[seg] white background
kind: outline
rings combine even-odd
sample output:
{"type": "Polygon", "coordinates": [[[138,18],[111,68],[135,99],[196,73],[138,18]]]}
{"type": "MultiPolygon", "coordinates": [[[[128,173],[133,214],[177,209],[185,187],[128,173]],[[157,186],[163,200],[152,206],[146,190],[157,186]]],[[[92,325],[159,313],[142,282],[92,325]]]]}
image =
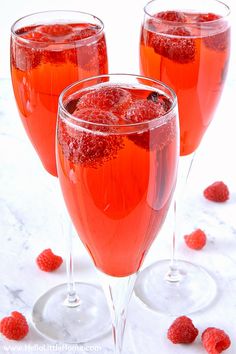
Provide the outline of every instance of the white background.
{"type": "MultiPolygon", "coordinates": [[[[138,73],[138,51],[140,28],[143,16],[143,8],[147,1],[145,0],[1,0],[0,19],[0,78],[9,77],[9,42],[11,25],[19,18],[34,12],[49,10],[69,9],[88,12],[97,16],[104,22],[107,40],[110,63],[110,72],[115,72],[138,73]]],[[[236,0],[225,0],[232,10],[232,23],[236,25],[236,0]]],[[[235,54],[232,62],[236,62],[235,54]]],[[[232,69],[235,74],[236,70],[232,69]]],[[[191,1],[198,1],[196,0],[188,0],[191,1]]]]}

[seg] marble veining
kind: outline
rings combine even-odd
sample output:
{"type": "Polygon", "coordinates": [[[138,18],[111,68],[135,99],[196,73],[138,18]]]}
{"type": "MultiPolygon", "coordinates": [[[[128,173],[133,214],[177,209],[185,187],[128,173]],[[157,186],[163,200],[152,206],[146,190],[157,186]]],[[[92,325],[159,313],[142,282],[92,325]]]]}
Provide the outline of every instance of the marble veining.
{"type": "MultiPolygon", "coordinates": [[[[57,207],[57,197],[53,197],[59,192],[56,180],[47,175],[27,138],[20,121],[13,97],[10,80],[0,80],[0,234],[1,238],[0,255],[0,317],[8,315],[11,311],[18,310],[24,312],[30,323],[30,311],[35,300],[44,292],[51,287],[66,281],[65,262],[58,271],[52,274],[47,274],[40,271],[35,264],[35,258],[41,250],[50,247],[65,259],[66,255],[66,236],[63,232],[60,221],[60,212],[57,207]]],[[[199,149],[188,186],[183,209],[184,219],[183,232],[190,232],[197,227],[204,229],[208,237],[208,243],[204,250],[198,252],[187,249],[181,236],[177,241],[177,254],[179,258],[193,261],[207,268],[216,279],[218,286],[218,295],[216,300],[208,309],[190,316],[201,332],[208,326],[219,327],[227,331],[232,339],[232,346],[226,353],[236,354],[236,339],[235,335],[236,321],[236,235],[235,212],[236,201],[235,134],[235,115],[231,109],[236,89],[236,82],[232,80],[227,83],[224,95],[214,120],[199,149]],[[203,188],[216,180],[224,180],[230,188],[231,198],[228,202],[220,205],[208,202],[202,196],[203,188]]],[[[173,319],[150,311],[133,295],[129,309],[124,354],[160,354],[164,353],[177,354],[204,354],[199,335],[195,344],[190,346],[175,346],[166,339],[166,332],[173,319]]],[[[50,342],[44,338],[30,325],[30,334],[21,342],[9,341],[0,336],[0,353],[53,353],[74,353],[97,352],[103,354],[113,353],[111,334],[81,347],[50,342]]],[[[99,283],[92,263],[80,241],[77,237],[74,241],[75,257],[75,275],[77,280],[99,283]]],[[[143,267],[159,259],[168,258],[170,254],[171,238],[171,230],[168,220],[153,245],[143,267]]]]}

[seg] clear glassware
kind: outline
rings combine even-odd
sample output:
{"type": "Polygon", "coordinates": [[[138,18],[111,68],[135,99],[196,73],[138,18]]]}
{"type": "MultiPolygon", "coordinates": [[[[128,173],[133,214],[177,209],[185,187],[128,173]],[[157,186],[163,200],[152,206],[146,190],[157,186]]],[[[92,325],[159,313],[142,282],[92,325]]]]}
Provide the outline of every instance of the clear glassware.
{"type": "Polygon", "coordinates": [[[59,99],[57,134],[57,165],[58,175],[67,208],[79,236],[86,247],[101,275],[103,285],[110,309],[112,318],[115,354],[121,353],[126,320],[127,306],[132,293],[137,273],[153,241],[161,228],[168,210],[175,187],[179,146],[177,102],[174,92],[161,82],[140,76],[119,74],[94,77],[75,83],[64,90],[59,99]],[[71,102],[76,103],[72,108],[71,102]]]}
{"type": "MultiPolygon", "coordinates": [[[[108,72],[108,66],[104,26],[101,20],[94,16],[83,12],[58,10],[42,12],[28,15],[16,21],[11,28],[11,74],[14,93],[20,116],[26,132],[44,167],[50,175],[57,176],[55,153],[55,137],[58,102],[59,95],[64,88],[73,82],[94,75],[104,74],[108,72]]],[[[67,261],[67,268],[68,282],[54,287],[40,297],[34,306],[32,313],[33,324],[40,333],[50,339],[66,342],[82,343],[102,335],[110,329],[109,313],[102,290],[96,286],[86,283],[75,283],[73,275],[73,262],[72,229],[68,224],[68,220],[62,211],[64,222],[65,234],[70,237],[67,261]]],[[[53,188],[58,188],[58,182],[55,178],[51,177],[53,188]]],[[[61,193],[58,189],[54,193],[61,193]]]]}
{"type": "Polygon", "coordinates": [[[217,294],[217,286],[212,276],[202,267],[193,263],[176,259],[175,248],[176,239],[181,235],[181,205],[183,201],[185,187],[191,168],[196,150],[213,117],[223,89],[228,67],[230,52],[230,8],[225,4],[216,0],[202,0],[190,3],[186,0],[168,1],[153,0],[147,4],[144,10],[144,19],[141,32],[140,47],[140,68],[141,74],[161,80],[174,89],[178,98],[180,126],[180,157],[175,202],[173,209],[176,227],[173,233],[172,252],[171,260],[163,260],[152,265],[141,273],[137,281],[135,290],[138,297],[149,307],[157,311],[175,315],[190,313],[203,309],[211,303],[217,294]],[[157,298],[154,295],[157,290],[163,295],[157,298]]]}

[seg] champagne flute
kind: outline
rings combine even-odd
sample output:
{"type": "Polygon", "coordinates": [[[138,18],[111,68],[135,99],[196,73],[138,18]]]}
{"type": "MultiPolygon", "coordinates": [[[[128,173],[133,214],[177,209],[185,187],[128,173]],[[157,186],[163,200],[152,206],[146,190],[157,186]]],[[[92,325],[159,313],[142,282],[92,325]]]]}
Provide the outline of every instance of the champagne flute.
{"type": "Polygon", "coordinates": [[[73,84],[63,91],[59,99],[57,134],[57,164],[58,176],[67,208],[77,232],[92,258],[101,275],[104,289],[112,316],[115,354],[121,353],[126,319],[127,306],[132,293],[137,273],[152,243],[163,224],[174,190],[176,178],[179,146],[177,103],[175,93],[161,82],[140,76],[120,74],[112,74],[90,78],[73,84]],[[71,101],[77,104],[71,107],[71,101]]]}
{"type": "Polygon", "coordinates": [[[222,2],[215,0],[202,0],[192,3],[186,0],[168,1],[153,0],[146,5],[140,40],[140,70],[142,74],[161,80],[174,89],[178,98],[180,126],[180,153],[179,170],[174,209],[177,226],[173,233],[172,250],[171,260],[163,260],[152,265],[141,273],[136,286],[136,294],[146,305],[155,310],[174,315],[198,311],[209,305],[214,299],[217,293],[217,287],[213,278],[204,268],[191,262],[177,261],[175,253],[175,235],[181,233],[180,218],[184,191],[193,161],[195,152],[200,142],[213,117],[222,93],[227,72],[230,52],[230,25],[229,21],[230,9],[222,2]],[[158,298],[154,297],[157,290],[163,295],[158,298]]]}
{"type": "MultiPolygon", "coordinates": [[[[45,169],[50,175],[57,176],[55,156],[55,136],[58,102],[59,95],[66,86],[77,80],[94,75],[107,73],[108,68],[105,35],[102,21],[95,16],[77,11],[65,11],[59,10],[36,13],[26,16],[16,21],[11,28],[11,74],[14,93],[20,116],[27,134],[45,169]]],[[[40,333],[49,338],[58,341],[78,343],[82,343],[100,336],[107,332],[110,326],[109,315],[102,290],[96,286],[88,283],[75,283],[73,277],[73,260],[72,229],[67,223],[63,224],[70,236],[68,244],[67,271],[68,283],[59,285],[49,290],[38,299],[33,307],[32,318],[35,327],[40,333]]],[[[58,185],[56,178],[51,176],[51,183],[58,185]]],[[[59,195],[58,190],[54,191],[59,195]]]]}

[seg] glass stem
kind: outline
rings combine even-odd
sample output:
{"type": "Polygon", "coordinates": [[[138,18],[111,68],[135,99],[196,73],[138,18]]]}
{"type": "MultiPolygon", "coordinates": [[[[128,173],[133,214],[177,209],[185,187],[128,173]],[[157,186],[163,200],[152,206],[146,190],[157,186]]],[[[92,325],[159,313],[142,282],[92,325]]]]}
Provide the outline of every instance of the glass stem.
{"type": "Polygon", "coordinates": [[[122,352],[124,333],[126,322],[127,309],[133,290],[137,275],[136,273],[130,276],[124,277],[114,277],[101,273],[102,283],[105,295],[107,299],[111,315],[112,321],[113,332],[114,346],[114,354],[121,354],[122,352]]]}
{"type": "Polygon", "coordinates": [[[52,177],[51,178],[52,197],[55,204],[55,208],[59,208],[59,215],[61,223],[62,234],[66,243],[65,248],[67,251],[66,259],[67,281],[67,293],[66,298],[64,301],[64,305],[68,307],[75,307],[80,305],[80,300],[76,291],[76,287],[74,279],[74,271],[73,264],[74,266],[73,257],[73,234],[74,232],[71,221],[66,208],[65,205],[60,188],[59,187],[59,183],[58,178],[52,177]]]}
{"type": "Polygon", "coordinates": [[[170,209],[171,209],[173,224],[172,248],[171,254],[171,258],[168,272],[165,278],[168,282],[173,283],[179,283],[182,278],[181,269],[179,268],[178,261],[176,257],[176,235],[180,234],[179,230],[180,220],[180,206],[183,202],[188,180],[195,156],[195,151],[193,154],[185,156],[180,157],[179,164],[177,182],[176,188],[172,204],[170,209]]]}
{"type": "Polygon", "coordinates": [[[80,305],[80,300],[76,291],[76,287],[74,279],[74,275],[73,248],[73,227],[68,215],[67,214],[65,223],[67,224],[67,232],[64,236],[68,237],[68,243],[67,258],[66,262],[67,276],[67,296],[64,302],[64,304],[68,307],[76,307],[80,305]]]}

